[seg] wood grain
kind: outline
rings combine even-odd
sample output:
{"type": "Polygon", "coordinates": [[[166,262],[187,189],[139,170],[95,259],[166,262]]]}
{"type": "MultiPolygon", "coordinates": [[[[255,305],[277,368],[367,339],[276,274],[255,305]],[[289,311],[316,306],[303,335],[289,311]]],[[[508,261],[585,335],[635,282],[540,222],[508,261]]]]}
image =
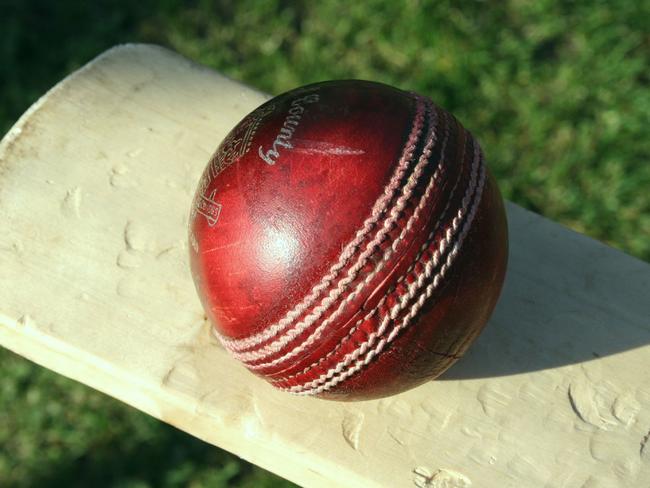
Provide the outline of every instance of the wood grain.
{"type": "Polygon", "coordinates": [[[650,485],[650,266],[511,204],[508,209],[511,238],[510,263],[505,288],[492,321],[467,355],[441,379],[389,399],[356,403],[339,403],[291,396],[274,390],[239,366],[210,337],[187,267],[186,229],[190,201],[202,169],[226,132],[246,113],[265,100],[266,96],[157,46],[130,45],[114,48],[56,86],[26,113],[0,144],[0,344],[36,362],[91,386],[304,486],[553,487],[622,487],[650,485]]]}

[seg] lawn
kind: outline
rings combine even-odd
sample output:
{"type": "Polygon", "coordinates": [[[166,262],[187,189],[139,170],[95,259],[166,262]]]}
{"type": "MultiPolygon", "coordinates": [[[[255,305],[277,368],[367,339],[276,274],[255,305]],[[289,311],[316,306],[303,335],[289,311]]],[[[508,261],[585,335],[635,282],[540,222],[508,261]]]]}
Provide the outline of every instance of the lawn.
{"type": "MultiPolygon", "coordinates": [[[[163,0],[78,2],[74,1],[0,0],[0,133],[6,132],[21,113],[54,83],[112,45],[125,42],[151,42],[161,44],[267,92],[276,93],[310,82],[335,78],[365,78],[428,94],[440,105],[452,111],[480,139],[505,198],[650,262],[650,33],[646,26],[650,13],[650,1],[463,1],[413,1],[320,2],[163,0]]],[[[0,351],[0,486],[214,486],[271,487],[291,484],[95,392],[47,371],[5,351],[0,351]]]]}

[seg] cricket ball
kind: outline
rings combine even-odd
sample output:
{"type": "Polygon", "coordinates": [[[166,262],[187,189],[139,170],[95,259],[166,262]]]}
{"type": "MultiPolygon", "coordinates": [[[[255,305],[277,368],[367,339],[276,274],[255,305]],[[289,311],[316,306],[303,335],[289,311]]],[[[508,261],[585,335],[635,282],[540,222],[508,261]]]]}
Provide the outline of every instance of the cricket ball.
{"type": "Polygon", "coordinates": [[[244,118],[221,143],[201,177],[191,209],[189,238],[191,267],[197,290],[217,338],[238,361],[279,389],[296,394],[343,400],[378,398],[400,392],[437,377],[464,353],[489,319],[501,290],[507,259],[507,229],[502,198],[486,166],[481,148],[475,138],[450,114],[425,97],[374,82],[351,80],[319,83],[295,89],[269,100],[244,118]]]}

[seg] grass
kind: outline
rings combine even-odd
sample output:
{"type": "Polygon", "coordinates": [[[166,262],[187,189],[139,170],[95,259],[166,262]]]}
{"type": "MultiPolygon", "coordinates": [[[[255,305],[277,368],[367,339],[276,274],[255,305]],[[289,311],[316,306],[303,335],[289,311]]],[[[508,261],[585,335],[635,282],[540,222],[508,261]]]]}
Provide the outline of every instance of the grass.
{"type": "MultiPolygon", "coordinates": [[[[456,114],[480,139],[504,196],[519,204],[650,262],[650,34],[645,24],[650,16],[650,1],[492,1],[318,2],[166,0],[76,2],[72,1],[0,0],[0,133],[6,132],[19,115],[52,84],[108,47],[121,42],[156,42],[268,92],[277,93],[305,83],[334,78],[366,78],[422,92],[456,114]]],[[[0,352],[0,486],[287,486],[285,482],[106,397],[35,366],[7,352],[0,352]]]]}

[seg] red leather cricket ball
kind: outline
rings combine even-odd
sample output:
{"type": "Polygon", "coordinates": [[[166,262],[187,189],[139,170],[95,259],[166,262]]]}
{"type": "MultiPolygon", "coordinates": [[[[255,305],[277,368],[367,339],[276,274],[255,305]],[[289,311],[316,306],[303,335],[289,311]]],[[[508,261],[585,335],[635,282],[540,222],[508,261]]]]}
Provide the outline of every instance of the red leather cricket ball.
{"type": "Polygon", "coordinates": [[[507,259],[507,228],[502,198],[486,166],[478,141],[452,116],[423,96],[368,81],[347,80],[320,83],[298,88],[270,100],[244,118],[222,142],[203,173],[192,206],[190,221],[190,255],[193,277],[206,312],[221,343],[246,367],[278,388],[292,393],[344,400],[377,398],[406,390],[438,376],[463,354],[488,320],[501,290],[507,259]]]}

